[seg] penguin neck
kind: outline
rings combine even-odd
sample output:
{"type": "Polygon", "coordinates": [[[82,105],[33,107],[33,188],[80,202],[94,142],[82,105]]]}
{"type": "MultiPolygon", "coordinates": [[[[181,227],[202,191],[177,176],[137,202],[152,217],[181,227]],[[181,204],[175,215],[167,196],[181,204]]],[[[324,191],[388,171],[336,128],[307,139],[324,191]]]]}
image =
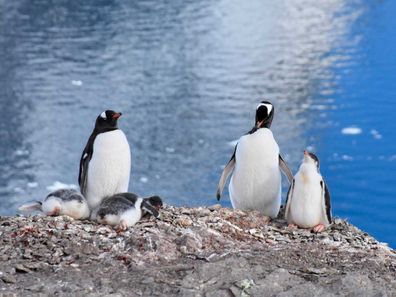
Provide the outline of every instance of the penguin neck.
{"type": "Polygon", "coordinates": [[[139,197],[139,199],[138,197],[135,203],[135,208],[137,209],[141,209],[141,205],[143,201],[143,199],[139,197]]]}
{"type": "Polygon", "coordinates": [[[302,163],[299,169],[299,171],[302,175],[306,175],[314,173],[318,174],[319,173],[316,165],[315,164],[307,163],[303,162],[305,163],[302,163]]]}
{"type": "Polygon", "coordinates": [[[269,127],[263,126],[257,127],[256,125],[246,134],[252,134],[262,129],[269,129],[269,127]]]}
{"type": "Polygon", "coordinates": [[[92,134],[97,135],[101,133],[109,132],[112,131],[120,129],[117,127],[107,127],[103,128],[105,127],[97,128],[95,126],[95,128],[92,134]]]}

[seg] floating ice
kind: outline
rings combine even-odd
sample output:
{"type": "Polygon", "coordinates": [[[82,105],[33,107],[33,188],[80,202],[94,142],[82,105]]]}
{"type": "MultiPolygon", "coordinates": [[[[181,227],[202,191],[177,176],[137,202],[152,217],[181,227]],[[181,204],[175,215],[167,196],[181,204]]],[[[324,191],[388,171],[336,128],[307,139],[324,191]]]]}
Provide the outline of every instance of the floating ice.
{"type": "Polygon", "coordinates": [[[377,130],[373,129],[369,131],[371,132],[370,133],[373,137],[373,138],[377,139],[381,139],[382,137],[382,136],[377,130]]]}
{"type": "Polygon", "coordinates": [[[38,187],[38,183],[36,182],[31,182],[27,183],[27,186],[30,188],[34,188],[38,187]]]}
{"type": "Polygon", "coordinates": [[[73,80],[72,79],[71,84],[77,86],[81,86],[83,84],[81,80],[73,80]]]}
{"type": "Polygon", "coordinates": [[[347,155],[342,155],[342,160],[348,161],[352,161],[355,159],[351,156],[347,155]]]}
{"type": "Polygon", "coordinates": [[[311,152],[315,151],[315,147],[312,145],[310,145],[306,147],[306,150],[310,152],[311,152]]]}
{"type": "Polygon", "coordinates": [[[22,188],[18,187],[15,187],[14,190],[14,192],[19,193],[24,193],[25,192],[22,188]]]}
{"type": "Polygon", "coordinates": [[[174,153],[175,151],[175,149],[171,147],[167,147],[165,148],[166,152],[170,153],[174,153]]]}
{"type": "Polygon", "coordinates": [[[239,140],[240,139],[236,140],[235,140],[228,142],[228,146],[229,145],[233,147],[235,147],[237,144],[239,140]]]}
{"type": "Polygon", "coordinates": [[[140,182],[145,183],[149,182],[148,181],[148,178],[144,176],[140,178],[140,182]]]}
{"type": "Polygon", "coordinates": [[[29,155],[29,151],[25,150],[23,150],[19,149],[15,151],[15,155],[18,156],[22,156],[29,155]]]}
{"type": "Polygon", "coordinates": [[[78,186],[74,184],[67,184],[57,181],[56,181],[51,185],[46,187],[47,190],[52,192],[60,189],[69,188],[74,189],[78,189],[78,186]]]}
{"type": "Polygon", "coordinates": [[[346,127],[341,130],[342,135],[343,134],[348,135],[357,135],[362,133],[362,129],[358,127],[346,127]]]}

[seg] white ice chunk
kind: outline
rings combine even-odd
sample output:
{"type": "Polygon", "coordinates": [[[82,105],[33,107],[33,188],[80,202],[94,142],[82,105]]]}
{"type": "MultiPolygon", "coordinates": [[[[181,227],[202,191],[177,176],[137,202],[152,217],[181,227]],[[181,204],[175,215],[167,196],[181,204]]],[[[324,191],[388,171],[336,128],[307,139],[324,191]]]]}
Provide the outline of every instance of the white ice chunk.
{"type": "Polygon", "coordinates": [[[228,142],[228,146],[229,145],[233,147],[235,147],[237,144],[239,140],[238,138],[237,140],[235,140],[228,142]]]}
{"type": "Polygon", "coordinates": [[[72,79],[71,84],[77,86],[81,86],[83,84],[81,80],[73,80],[72,79]]]}
{"type": "Polygon", "coordinates": [[[31,182],[27,183],[27,186],[30,188],[34,188],[38,187],[38,183],[36,182],[31,182]]]}
{"type": "Polygon", "coordinates": [[[342,159],[346,161],[352,161],[355,159],[351,156],[347,155],[342,155],[342,159]]]}
{"type": "Polygon", "coordinates": [[[382,136],[377,130],[373,129],[371,131],[370,129],[370,134],[376,139],[381,139],[382,137],[382,136]]]}
{"type": "Polygon", "coordinates": [[[171,147],[167,147],[165,148],[166,152],[170,153],[174,153],[175,151],[175,149],[171,147]]]}
{"type": "Polygon", "coordinates": [[[140,179],[140,182],[145,183],[149,182],[148,181],[148,178],[144,176],[143,175],[140,179]]]}
{"type": "Polygon", "coordinates": [[[361,128],[352,126],[353,127],[346,127],[341,130],[341,133],[345,135],[357,135],[362,133],[362,129],[361,128]]]}

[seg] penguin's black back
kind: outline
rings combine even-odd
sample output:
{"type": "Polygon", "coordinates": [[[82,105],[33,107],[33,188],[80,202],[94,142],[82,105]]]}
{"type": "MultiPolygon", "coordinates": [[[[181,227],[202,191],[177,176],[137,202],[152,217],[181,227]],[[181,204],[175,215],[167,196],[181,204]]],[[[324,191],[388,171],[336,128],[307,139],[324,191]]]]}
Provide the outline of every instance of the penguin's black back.
{"type": "Polygon", "coordinates": [[[130,201],[124,197],[115,195],[107,198],[105,198],[101,204],[97,213],[98,216],[102,219],[107,215],[117,215],[122,213],[134,207],[135,204],[130,201]]]}
{"type": "Polygon", "coordinates": [[[85,198],[83,197],[81,193],[74,189],[60,189],[53,192],[49,193],[45,199],[46,200],[51,197],[56,197],[62,200],[66,201],[70,201],[75,200],[81,203],[83,202],[85,198]]]}

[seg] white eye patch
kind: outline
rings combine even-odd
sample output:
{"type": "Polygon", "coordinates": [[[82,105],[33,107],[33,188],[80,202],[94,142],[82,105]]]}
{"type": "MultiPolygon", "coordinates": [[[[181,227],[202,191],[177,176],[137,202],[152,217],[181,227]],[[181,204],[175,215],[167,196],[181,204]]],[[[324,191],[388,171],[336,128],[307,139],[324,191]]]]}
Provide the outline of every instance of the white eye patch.
{"type": "Polygon", "coordinates": [[[100,118],[107,119],[105,110],[104,112],[102,112],[100,116],[102,117],[100,118]]]}
{"type": "Polygon", "coordinates": [[[261,103],[257,106],[256,110],[261,106],[265,106],[267,108],[268,114],[270,114],[272,110],[273,107],[272,104],[266,103],[261,103]]]}

